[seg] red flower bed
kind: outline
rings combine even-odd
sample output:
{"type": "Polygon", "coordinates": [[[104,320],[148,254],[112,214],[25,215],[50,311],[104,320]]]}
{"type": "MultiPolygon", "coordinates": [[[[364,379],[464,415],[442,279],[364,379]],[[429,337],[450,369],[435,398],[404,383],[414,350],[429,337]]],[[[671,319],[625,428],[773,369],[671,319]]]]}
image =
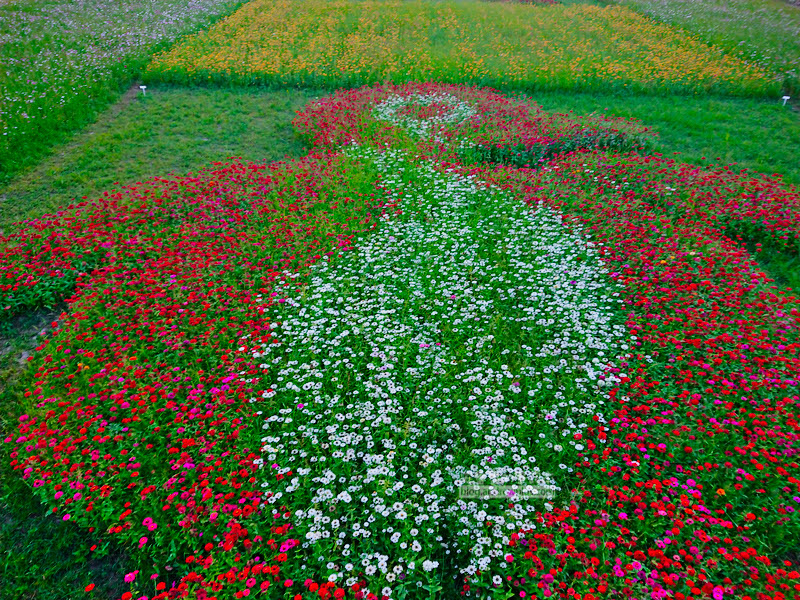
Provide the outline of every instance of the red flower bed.
{"type": "Polygon", "coordinates": [[[424,154],[442,159],[455,158],[462,145],[522,151],[534,148],[558,147],[571,140],[583,140],[590,147],[599,143],[627,149],[642,147],[653,133],[639,123],[616,118],[590,117],[545,112],[534,102],[510,98],[490,89],[431,83],[388,85],[340,91],[331,96],[309,103],[305,110],[300,112],[294,122],[295,127],[308,142],[318,149],[334,150],[353,144],[379,147],[405,145],[412,146],[424,154]],[[409,97],[436,96],[441,97],[422,107],[417,107],[419,117],[445,116],[453,109],[446,99],[453,98],[475,107],[475,115],[442,130],[440,141],[412,137],[401,127],[376,117],[374,108],[391,96],[409,97]]]}
{"type": "Polygon", "coordinates": [[[797,419],[800,378],[800,303],[796,297],[772,286],[742,245],[724,235],[727,224],[796,243],[799,219],[792,216],[800,205],[800,194],[775,180],[734,173],[724,169],[707,171],[653,157],[576,154],[552,163],[542,172],[504,168],[466,171],[523,193],[529,203],[544,202],[587,226],[611,267],[613,279],[623,283],[630,332],[638,338],[637,360],[620,366],[630,373],[628,381],[612,394],[616,404],[610,427],[589,428],[585,433],[588,449],[578,467],[583,484],[571,508],[541,517],[547,533],[521,535],[508,550],[517,586],[530,579],[548,596],[608,595],[688,598],[732,594],[744,598],[790,598],[800,592],[800,575],[796,569],[796,541],[800,535],[800,484],[797,455],[800,430],[797,419]],[[601,450],[597,438],[606,438],[612,443],[601,450]]]}
{"type": "MultiPolygon", "coordinates": [[[[348,145],[397,146],[449,161],[441,165],[501,186],[532,204],[545,203],[589,233],[622,291],[628,328],[635,341],[632,358],[615,368],[623,383],[611,390],[607,424],[592,422],[582,433],[572,501],[539,514],[539,530],[517,532],[508,544],[504,578],[481,572],[463,582],[463,596],[593,598],[791,598],[800,596],[797,544],[800,534],[800,392],[800,302],[793,293],[773,285],[744,247],[742,239],[795,255],[800,247],[800,193],[777,180],[715,167],[701,169],[654,156],[605,152],[594,149],[601,133],[635,145],[642,128],[613,121],[554,116],[487,90],[423,84],[350,90],[311,104],[296,120],[297,128],[321,150],[348,145]],[[471,159],[518,161],[503,148],[565,150],[577,144],[586,151],[562,154],[539,170],[506,165],[466,164],[463,148],[496,148],[471,159]],[[374,116],[375,107],[395,96],[425,97],[423,105],[397,105],[398,119],[441,120],[446,124],[420,136],[374,116]],[[476,115],[446,121],[460,101],[473,107],[476,115]]],[[[266,367],[252,363],[248,347],[271,340],[262,300],[279,301],[294,291],[293,276],[323,256],[351,247],[356,233],[372,226],[370,209],[378,209],[371,171],[359,180],[343,172],[360,167],[337,154],[268,167],[235,162],[186,178],[154,180],[30,223],[2,242],[3,305],[8,314],[72,293],[69,312],[34,357],[18,432],[5,438],[13,447],[13,465],[55,513],[103,536],[114,536],[180,577],[157,584],[155,597],[239,598],[263,593],[282,598],[364,598],[365,575],[347,589],[333,583],[289,580],[283,573],[293,554],[291,505],[264,512],[255,475],[262,466],[259,413],[249,400],[266,367]]],[[[137,587],[137,571],[125,577],[137,587]]]]}
{"type": "MultiPolygon", "coordinates": [[[[15,283],[6,287],[6,302],[19,309],[46,301],[52,292],[76,285],[69,312],[36,354],[31,384],[24,395],[29,414],[20,416],[19,432],[5,440],[14,445],[12,464],[56,514],[87,527],[99,537],[119,538],[166,568],[178,561],[224,574],[240,563],[240,552],[249,552],[249,572],[268,574],[266,589],[292,545],[286,513],[253,518],[261,513],[261,498],[253,475],[259,467],[260,440],[249,393],[263,370],[250,362],[243,339],[255,344],[270,339],[260,296],[283,297],[292,279],[285,277],[322,257],[347,249],[354,234],[370,224],[370,197],[342,186],[342,157],[322,156],[270,166],[233,162],[188,178],[160,179],[66,209],[58,215],[33,222],[5,240],[4,270],[15,283]]],[[[181,585],[154,597],[173,597],[181,585]]],[[[136,572],[125,577],[135,585],[136,572]]]]}

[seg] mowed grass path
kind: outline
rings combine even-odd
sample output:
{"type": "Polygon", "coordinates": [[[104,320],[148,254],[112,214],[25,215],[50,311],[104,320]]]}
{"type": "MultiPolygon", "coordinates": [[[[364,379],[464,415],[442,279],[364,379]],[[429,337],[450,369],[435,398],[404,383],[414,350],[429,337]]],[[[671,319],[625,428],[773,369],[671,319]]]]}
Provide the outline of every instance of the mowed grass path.
{"type": "Polygon", "coordinates": [[[774,76],[670,27],[644,17],[624,7],[583,5],[536,6],[515,3],[403,1],[362,2],[309,0],[301,3],[282,0],[254,0],[205,32],[191,37],[156,57],[144,75],[148,81],[279,85],[294,84],[339,87],[376,82],[436,81],[487,85],[503,89],[607,91],[611,89],[651,93],[718,93],[738,95],[775,95],[780,89],[774,76]]]}
{"type": "Polygon", "coordinates": [[[306,150],[293,131],[291,122],[297,111],[312,98],[323,94],[312,90],[259,91],[186,89],[162,87],[148,90],[145,97],[136,89],[69,144],[32,169],[0,189],[0,233],[10,233],[15,222],[53,212],[75,200],[84,197],[94,198],[115,187],[173,173],[184,174],[236,155],[247,160],[269,162],[302,155],[306,150]]]}

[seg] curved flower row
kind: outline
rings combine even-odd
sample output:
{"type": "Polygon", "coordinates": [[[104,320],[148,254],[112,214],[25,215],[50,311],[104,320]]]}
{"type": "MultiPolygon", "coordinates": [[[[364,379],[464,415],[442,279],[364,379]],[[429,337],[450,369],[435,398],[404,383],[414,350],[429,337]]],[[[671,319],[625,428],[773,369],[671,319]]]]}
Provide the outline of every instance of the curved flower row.
{"type": "Polygon", "coordinates": [[[584,148],[608,147],[620,150],[642,149],[653,133],[638,123],[621,119],[592,116],[588,117],[544,112],[535,102],[510,98],[490,89],[431,83],[401,85],[387,85],[339,91],[331,96],[310,103],[294,121],[295,127],[305,139],[319,149],[335,150],[352,144],[379,147],[411,146],[424,155],[440,158],[453,158],[468,150],[467,158],[478,158],[491,148],[505,156],[519,155],[535,166],[549,153],[584,148]]]}
{"type": "MultiPolygon", "coordinates": [[[[523,568],[532,565],[543,589],[562,592],[536,564],[555,551],[564,568],[582,572],[582,585],[597,592],[669,597],[735,594],[740,597],[791,597],[797,589],[798,572],[783,568],[782,560],[791,558],[800,522],[800,485],[796,455],[800,431],[796,420],[800,374],[800,309],[796,298],[770,286],[742,244],[723,236],[715,211],[695,212],[691,218],[671,218],[645,195],[634,190],[620,194],[615,188],[627,179],[634,185],[643,183],[636,168],[626,173],[619,165],[640,166],[643,158],[576,155],[550,165],[540,173],[508,168],[471,173],[522,191],[532,203],[542,202],[571,216],[596,238],[617,282],[623,283],[630,332],[639,338],[639,358],[628,365],[632,380],[620,387],[609,432],[612,443],[605,451],[585,454],[579,463],[586,488],[579,502],[551,522],[560,534],[528,537],[516,545],[523,568]],[[625,555],[597,563],[596,552],[623,547],[625,555]]],[[[658,172],[668,181],[687,169],[682,165],[671,173],[658,172]]]]}
{"type": "MultiPolygon", "coordinates": [[[[35,268],[41,273],[9,291],[42,303],[53,285],[76,288],[68,310],[34,357],[17,433],[5,439],[14,445],[12,464],[59,517],[83,525],[100,538],[111,537],[126,543],[159,564],[155,578],[181,563],[214,565],[212,550],[230,558],[217,560],[216,569],[226,572],[225,562],[237,563],[238,549],[265,546],[257,571],[278,573],[280,545],[289,539],[286,518],[269,519],[258,529],[252,518],[260,512],[261,494],[253,476],[260,456],[258,435],[253,436],[249,395],[262,370],[248,360],[239,343],[245,335],[257,341],[270,339],[269,325],[256,294],[291,288],[287,274],[349,247],[353,234],[368,225],[376,191],[367,178],[363,187],[343,184],[345,172],[350,179],[358,167],[335,155],[275,165],[221,164],[194,177],[154,181],[34,222],[4,240],[6,272],[26,276],[35,268]],[[96,266],[88,269],[80,258],[93,252],[96,266]]],[[[135,572],[125,578],[138,588],[135,572]]]]}
{"type": "MultiPolygon", "coordinates": [[[[7,313],[71,293],[69,315],[34,357],[17,434],[8,436],[15,467],[57,514],[125,542],[175,577],[155,584],[152,597],[399,598],[499,597],[784,599],[800,593],[794,541],[800,536],[797,391],[800,380],[800,307],[796,297],[772,284],[736,236],[789,253],[797,252],[799,193],[776,180],[723,169],[697,169],[655,156],[614,153],[637,145],[639,126],[547,116],[536,108],[485,90],[423,84],[347,91],[311,105],[297,120],[298,128],[325,152],[356,144],[367,148],[267,167],[234,163],[188,178],[155,181],[32,223],[1,243],[7,313]],[[546,490],[548,497],[527,498],[534,488],[546,490]]],[[[130,573],[131,594],[145,595],[140,573],[130,573]]]]}
{"type": "Polygon", "coordinates": [[[291,567],[308,576],[357,585],[360,572],[368,578],[365,594],[419,593],[420,588],[452,589],[451,575],[504,571],[504,547],[513,532],[535,528],[534,515],[557,498],[583,445],[575,440],[590,421],[602,423],[606,366],[626,348],[614,287],[608,286],[595,249],[576,232],[565,234],[561,220],[547,208],[521,212],[518,200],[454,174],[439,174],[430,166],[385,153],[377,158],[385,187],[402,200],[403,216],[389,219],[342,262],[316,264],[301,300],[289,300],[269,313],[275,339],[258,347],[252,359],[273,370],[260,404],[267,409],[262,450],[265,468],[285,476],[264,480],[267,503],[296,506],[292,528],[301,542],[291,567]]]}

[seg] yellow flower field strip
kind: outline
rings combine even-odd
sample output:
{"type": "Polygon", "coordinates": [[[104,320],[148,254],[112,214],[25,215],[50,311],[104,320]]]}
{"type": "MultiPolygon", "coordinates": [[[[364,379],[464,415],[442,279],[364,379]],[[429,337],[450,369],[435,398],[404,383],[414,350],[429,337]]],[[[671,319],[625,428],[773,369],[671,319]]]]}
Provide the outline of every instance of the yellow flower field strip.
{"type": "Polygon", "coordinates": [[[488,84],[500,87],[534,89],[607,89],[611,87],[640,91],[671,90],[696,93],[709,91],[743,95],[777,94],[778,86],[773,76],[669,26],[652,21],[625,8],[582,5],[542,7],[510,3],[313,0],[298,2],[283,0],[254,0],[209,30],[192,37],[156,58],[148,70],[148,79],[178,82],[213,81],[240,84],[318,84],[334,86],[379,81],[436,80],[488,84]]]}
{"type": "Polygon", "coordinates": [[[784,88],[793,95],[800,94],[800,3],[780,0],[705,0],[701,3],[694,0],[616,0],[621,4],[649,17],[695,34],[705,42],[718,45],[730,53],[774,73],[783,78],[784,88]]]}

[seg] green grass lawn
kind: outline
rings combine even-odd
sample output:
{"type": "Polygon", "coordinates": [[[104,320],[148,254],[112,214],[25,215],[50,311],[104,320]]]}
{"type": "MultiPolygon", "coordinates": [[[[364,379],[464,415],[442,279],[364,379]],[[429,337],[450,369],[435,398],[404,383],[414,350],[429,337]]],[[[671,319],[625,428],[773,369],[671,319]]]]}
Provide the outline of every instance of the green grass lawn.
{"type": "Polygon", "coordinates": [[[658,132],[656,151],[668,156],[678,153],[677,160],[699,164],[718,159],[725,164],[736,163],[743,168],[767,174],[780,174],[786,182],[800,185],[800,112],[788,105],[783,107],[781,101],[726,98],[689,98],[674,96],[653,97],[594,94],[542,93],[530,96],[547,110],[583,114],[595,112],[626,118],[634,118],[658,132]]]}
{"type": "Polygon", "coordinates": [[[231,156],[239,156],[248,160],[269,162],[302,155],[304,149],[290,125],[296,111],[318,94],[312,90],[260,92],[250,90],[190,89],[161,87],[148,89],[145,97],[136,89],[108,111],[93,125],[74,138],[72,142],[0,190],[0,230],[9,233],[13,222],[51,212],[75,199],[97,196],[119,184],[132,183],[174,172],[183,174],[231,156]]]}
{"type": "Polygon", "coordinates": [[[0,597],[4,600],[94,600],[118,598],[127,590],[122,577],[134,564],[119,547],[90,549],[95,541],[91,534],[48,514],[26,485],[8,472],[6,458],[3,465],[3,498],[0,502],[0,540],[3,550],[0,566],[0,597]],[[94,582],[95,588],[88,594],[84,588],[94,582]]]}
{"type": "Polygon", "coordinates": [[[52,148],[68,140],[71,134],[92,122],[105,108],[115,101],[148,63],[153,53],[167,47],[186,34],[194,32],[237,8],[242,3],[238,0],[195,0],[189,3],[172,0],[84,0],[80,2],[65,0],[13,0],[0,2],[0,98],[0,182],[6,182],[21,170],[35,164],[52,148]]]}

